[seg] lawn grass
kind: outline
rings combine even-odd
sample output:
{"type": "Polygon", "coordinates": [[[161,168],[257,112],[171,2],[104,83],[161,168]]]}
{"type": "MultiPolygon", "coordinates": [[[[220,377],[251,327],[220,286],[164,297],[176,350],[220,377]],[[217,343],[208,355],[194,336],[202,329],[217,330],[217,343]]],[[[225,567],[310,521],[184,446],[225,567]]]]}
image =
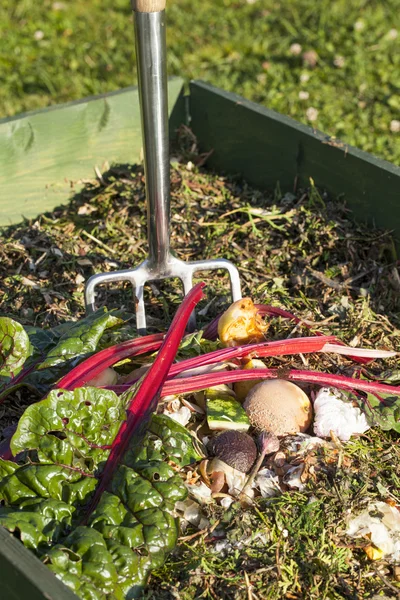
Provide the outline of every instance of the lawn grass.
{"type": "MultiPolygon", "coordinates": [[[[187,0],[171,0],[168,6],[168,74],[203,79],[314,126],[349,143],[396,163],[400,162],[399,134],[394,131],[400,112],[400,13],[398,0],[318,0],[287,0],[280,2],[273,0],[204,0],[195,5],[187,0]]],[[[121,88],[136,82],[132,18],[129,0],[116,0],[106,4],[101,0],[78,1],[1,0],[0,12],[0,116],[10,116],[20,112],[121,88]]]]}

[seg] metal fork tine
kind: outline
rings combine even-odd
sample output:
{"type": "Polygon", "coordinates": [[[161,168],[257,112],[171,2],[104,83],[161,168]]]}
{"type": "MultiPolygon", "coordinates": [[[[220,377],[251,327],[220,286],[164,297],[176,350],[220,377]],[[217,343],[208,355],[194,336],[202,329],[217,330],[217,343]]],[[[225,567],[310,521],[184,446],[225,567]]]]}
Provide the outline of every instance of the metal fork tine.
{"type": "Polygon", "coordinates": [[[136,315],[136,325],[139,335],[145,335],[147,327],[146,326],[146,317],[144,299],[144,285],[138,284],[135,288],[135,293],[136,315]]]}
{"type": "MultiPolygon", "coordinates": [[[[187,295],[193,286],[193,275],[191,270],[185,275],[180,277],[183,285],[184,290],[184,294],[187,295]]],[[[189,319],[187,326],[187,332],[193,332],[196,328],[196,315],[194,310],[189,319]]]]}
{"type": "Polygon", "coordinates": [[[225,259],[215,259],[211,260],[197,261],[190,264],[193,268],[193,272],[213,270],[227,270],[229,274],[231,291],[233,302],[241,299],[241,287],[239,274],[238,270],[235,265],[229,261],[225,259]]]}

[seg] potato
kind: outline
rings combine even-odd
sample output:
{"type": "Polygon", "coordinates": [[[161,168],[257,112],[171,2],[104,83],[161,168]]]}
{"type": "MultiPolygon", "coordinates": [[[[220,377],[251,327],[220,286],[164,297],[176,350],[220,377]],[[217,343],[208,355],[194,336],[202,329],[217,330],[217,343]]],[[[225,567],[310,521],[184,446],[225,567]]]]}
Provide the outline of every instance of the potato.
{"type": "Polygon", "coordinates": [[[312,406],[308,397],[300,387],[286,380],[275,379],[263,382],[252,388],[247,396],[243,406],[247,413],[251,424],[257,429],[269,431],[280,437],[306,431],[311,424],[312,416],[312,406]]]}

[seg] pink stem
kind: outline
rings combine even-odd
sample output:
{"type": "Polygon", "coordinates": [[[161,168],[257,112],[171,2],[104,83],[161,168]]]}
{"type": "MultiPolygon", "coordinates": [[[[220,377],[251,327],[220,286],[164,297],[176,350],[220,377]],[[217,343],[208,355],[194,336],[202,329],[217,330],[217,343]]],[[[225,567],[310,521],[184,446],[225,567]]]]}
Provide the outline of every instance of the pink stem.
{"type": "Polygon", "coordinates": [[[159,333],[133,339],[107,348],[93,355],[75,367],[56,384],[56,388],[61,389],[72,390],[83,385],[102,372],[103,370],[125,358],[136,356],[141,354],[158,350],[161,345],[165,334],[159,333]]]}
{"type": "MultiPolygon", "coordinates": [[[[169,379],[186,370],[206,365],[224,361],[229,361],[235,358],[241,358],[246,357],[257,358],[279,356],[302,353],[304,354],[323,351],[326,344],[330,342],[337,341],[334,336],[323,336],[319,337],[308,337],[257,343],[221,349],[188,359],[183,360],[171,366],[169,373],[169,379]]],[[[132,379],[126,382],[131,383],[132,379]]]]}
{"type": "Polygon", "coordinates": [[[0,458],[10,461],[14,460],[14,458],[11,452],[10,444],[12,436],[13,435],[11,435],[6,438],[0,443],[0,458]]]}
{"type": "Polygon", "coordinates": [[[134,390],[127,411],[127,420],[123,422],[114,441],[95,493],[88,510],[88,515],[95,509],[103,492],[107,487],[134,434],[139,426],[144,424],[148,415],[155,406],[163,385],[168,375],[169,370],[174,359],[185,330],[189,318],[194,308],[203,296],[202,288],[206,285],[199,282],[189,293],[185,298],[177,311],[155,360],[152,366],[142,380],[140,386],[134,390]]]}
{"type": "Polygon", "coordinates": [[[0,389],[0,395],[4,394],[2,398],[0,398],[0,404],[5,400],[6,396],[5,391],[17,385],[23,381],[36,367],[43,359],[39,359],[27,367],[22,370],[19,374],[11,379],[4,387],[0,389]]]}
{"type": "MultiPolygon", "coordinates": [[[[262,316],[279,316],[293,321],[296,323],[301,323],[306,327],[310,329],[312,326],[295,315],[283,309],[269,305],[259,304],[254,304],[258,312],[262,316]]],[[[222,315],[218,315],[205,329],[203,334],[204,338],[213,341],[218,338],[218,322],[221,316],[222,315]]],[[[351,356],[348,357],[361,364],[369,364],[373,359],[363,357],[351,356]]],[[[323,336],[322,332],[316,331],[315,336],[323,336]]],[[[337,343],[345,345],[342,341],[337,341],[337,343]]]]}
{"type": "MultiPolygon", "coordinates": [[[[290,370],[281,377],[279,369],[259,369],[243,370],[223,371],[177,379],[169,379],[164,385],[161,392],[161,396],[177,395],[206,389],[218,385],[248,380],[281,378],[287,380],[315,384],[353,391],[357,390],[377,394],[385,394],[400,395],[400,386],[392,386],[385,384],[357,379],[340,375],[329,374],[313,371],[290,370]]],[[[128,386],[124,385],[118,385],[107,388],[119,393],[125,392],[128,386]]]]}
{"type": "MultiPolygon", "coordinates": [[[[252,370],[239,370],[218,372],[167,381],[163,387],[161,395],[164,396],[202,390],[213,386],[247,380],[280,378],[280,369],[254,369],[252,370]]],[[[400,395],[400,386],[392,386],[385,384],[361,380],[339,375],[328,374],[315,371],[289,370],[282,378],[288,380],[309,383],[314,383],[323,386],[328,386],[352,391],[357,390],[373,393],[400,395]]]]}

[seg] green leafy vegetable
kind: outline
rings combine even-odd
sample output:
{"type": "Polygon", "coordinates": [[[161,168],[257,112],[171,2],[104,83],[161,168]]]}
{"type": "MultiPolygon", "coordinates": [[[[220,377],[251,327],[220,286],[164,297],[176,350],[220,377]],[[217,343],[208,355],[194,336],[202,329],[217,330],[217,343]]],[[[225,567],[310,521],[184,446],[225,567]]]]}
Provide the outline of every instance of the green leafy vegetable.
{"type": "Polygon", "coordinates": [[[21,418],[11,442],[12,453],[25,453],[28,462],[18,467],[5,459],[0,461],[3,477],[0,483],[0,523],[12,532],[18,531],[21,541],[33,550],[68,585],[84,600],[119,600],[135,597],[142,587],[150,570],[161,565],[166,555],[177,543],[178,527],[173,513],[176,502],[185,498],[187,493],[182,479],[172,466],[173,462],[187,465],[199,456],[191,444],[190,435],[174,425],[168,429],[166,418],[156,418],[152,431],[144,434],[153,438],[143,443],[143,430],[148,426],[192,310],[202,297],[204,284],[197,284],[185,298],[174,318],[153,365],[139,383],[119,397],[113,392],[91,387],[77,387],[73,390],[54,390],[42,401],[29,407],[21,418]]]}
{"type": "Polygon", "coordinates": [[[187,335],[183,338],[178,351],[177,358],[180,360],[198,356],[216,350],[220,348],[220,344],[219,340],[212,341],[203,336],[203,331],[197,331],[187,335]]]}
{"type": "Polygon", "coordinates": [[[358,400],[360,407],[364,411],[371,426],[377,426],[386,431],[393,430],[400,433],[400,397],[387,394],[379,394],[379,399],[373,394],[367,394],[366,399],[358,400]]]}
{"type": "MultiPolygon", "coordinates": [[[[24,365],[24,371],[16,382],[10,377],[4,381],[0,394],[0,400],[22,385],[29,387],[34,391],[42,395],[48,392],[58,379],[79,362],[87,357],[95,351],[105,331],[119,326],[125,322],[102,308],[77,322],[67,323],[52,330],[42,330],[38,328],[30,327],[25,331],[22,326],[8,318],[1,318],[0,323],[3,321],[4,341],[1,345],[1,355],[8,356],[7,348],[13,348],[13,357],[8,359],[14,367],[12,374],[16,374],[15,366],[19,365],[18,370],[24,365]]],[[[12,372],[7,366],[8,362],[4,368],[5,373],[12,372]]]]}
{"type": "Polygon", "coordinates": [[[123,321],[115,317],[110,313],[103,311],[97,311],[84,319],[70,325],[60,339],[55,347],[50,350],[45,359],[38,368],[42,370],[51,367],[62,365],[73,359],[77,361],[95,350],[100,339],[106,329],[122,324],[123,321]]]}
{"type": "Polygon", "coordinates": [[[166,555],[176,544],[178,528],[173,512],[175,501],[186,498],[186,490],[181,478],[166,460],[182,466],[198,460],[200,456],[194,449],[191,436],[185,429],[164,415],[153,416],[149,429],[141,443],[130,447],[96,508],[85,525],[86,510],[110,451],[110,447],[125,416],[125,400],[112,392],[89,387],[66,391],[53,390],[47,398],[27,408],[19,423],[11,445],[13,453],[27,451],[29,461],[21,466],[9,461],[0,461],[0,500],[5,505],[0,507],[0,524],[12,532],[18,531],[21,541],[32,550],[81,598],[93,600],[113,600],[134,597],[141,589],[150,570],[162,564],[166,555]]]}
{"type": "Polygon", "coordinates": [[[28,335],[22,325],[8,317],[0,317],[0,377],[7,378],[11,378],[17,374],[24,364],[31,351],[30,343],[28,335]]]}
{"type": "Polygon", "coordinates": [[[25,329],[29,337],[33,350],[33,357],[43,358],[51,348],[55,346],[62,334],[62,329],[58,327],[51,329],[42,329],[38,327],[30,326],[25,326],[25,329]]]}

